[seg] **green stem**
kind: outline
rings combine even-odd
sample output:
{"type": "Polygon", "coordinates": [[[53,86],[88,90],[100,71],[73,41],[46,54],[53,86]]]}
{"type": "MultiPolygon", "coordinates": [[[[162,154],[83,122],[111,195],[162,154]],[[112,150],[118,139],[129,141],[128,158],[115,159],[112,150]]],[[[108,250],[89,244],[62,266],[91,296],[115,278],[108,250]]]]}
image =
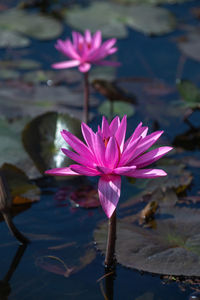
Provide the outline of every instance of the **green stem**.
{"type": "Polygon", "coordinates": [[[107,244],[105,260],[105,266],[108,268],[112,268],[115,262],[115,251],[116,233],[116,210],[115,210],[112,215],[108,222],[108,231],[107,244]]]}
{"type": "Polygon", "coordinates": [[[87,125],[88,121],[89,107],[89,82],[88,77],[89,73],[87,72],[85,73],[84,74],[84,107],[83,116],[83,120],[87,125]]]}

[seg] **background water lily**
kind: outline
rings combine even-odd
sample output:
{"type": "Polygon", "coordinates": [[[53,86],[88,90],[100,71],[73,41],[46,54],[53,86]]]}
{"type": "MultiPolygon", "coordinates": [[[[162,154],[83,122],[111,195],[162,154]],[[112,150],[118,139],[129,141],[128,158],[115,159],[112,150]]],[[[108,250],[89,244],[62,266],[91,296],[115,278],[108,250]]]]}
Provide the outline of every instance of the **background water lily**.
{"type": "Polygon", "coordinates": [[[72,41],[68,38],[64,41],[60,39],[57,42],[55,46],[57,50],[61,52],[72,60],[69,60],[53,64],[52,67],[56,69],[62,69],[75,67],[79,67],[79,71],[84,73],[89,71],[92,64],[100,65],[115,66],[119,66],[118,62],[103,60],[108,56],[116,52],[118,47],[114,47],[116,40],[115,38],[110,39],[102,43],[102,36],[101,31],[97,31],[93,36],[90,31],[91,30],[86,30],[84,35],[78,32],[73,31],[72,36],[73,40],[72,41]]]}
{"type": "Polygon", "coordinates": [[[131,136],[125,141],[127,122],[126,115],[121,121],[117,115],[110,124],[104,116],[102,120],[102,126],[100,126],[95,134],[84,122],[81,127],[83,136],[85,140],[86,144],[81,141],[75,136],[66,130],[63,130],[61,133],[64,139],[75,152],[62,148],[63,153],[77,163],[65,168],[57,168],[46,171],[46,174],[62,176],[78,175],[93,176],[100,176],[98,187],[99,198],[102,206],[108,218],[112,216],[119,200],[121,189],[121,175],[137,178],[153,178],[167,175],[164,170],[151,168],[147,169],[143,168],[156,161],[171,150],[171,147],[160,147],[145,153],[160,137],[163,131],[157,131],[147,135],[148,127],[142,126],[142,123],[139,124],[131,136]]]}

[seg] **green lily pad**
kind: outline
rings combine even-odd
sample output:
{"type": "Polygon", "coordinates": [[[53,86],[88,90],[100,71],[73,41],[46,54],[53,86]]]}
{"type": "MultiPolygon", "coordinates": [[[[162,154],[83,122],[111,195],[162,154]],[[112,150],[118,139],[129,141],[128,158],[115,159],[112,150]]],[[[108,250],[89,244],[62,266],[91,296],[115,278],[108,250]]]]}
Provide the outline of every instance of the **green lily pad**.
{"type": "Polygon", "coordinates": [[[187,80],[181,80],[177,85],[178,90],[182,98],[185,102],[184,105],[193,109],[198,108],[200,108],[200,90],[196,85],[191,82],[187,80]]]}
{"type": "Polygon", "coordinates": [[[20,73],[17,71],[8,69],[0,68],[0,79],[4,80],[11,79],[16,79],[20,77],[20,73]]]}
{"type": "Polygon", "coordinates": [[[115,10],[118,7],[114,4],[102,1],[100,2],[95,1],[87,7],[83,8],[82,6],[77,6],[70,8],[72,9],[67,9],[65,19],[66,23],[70,25],[78,30],[83,31],[89,28],[94,32],[98,30],[101,30],[104,37],[109,37],[124,38],[129,34],[124,23],[118,20],[119,16],[119,12],[115,10]]]}
{"type": "Polygon", "coordinates": [[[100,29],[105,37],[112,37],[123,38],[127,36],[128,34],[126,26],[128,26],[143,33],[153,35],[158,35],[170,32],[175,29],[176,25],[175,17],[167,10],[163,8],[159,7],[152,6],[147,4],[137,5],[126,7],[122,5],[102,1],[100,2],[94,2],[89,6],[85,8],[76,6],[71,9],[66,11],[66,22],[76,29],[83,31],[88,28],[91,28],[93,32],[100,29]]]}
{"type": "Polygon", "coordinates": [[[4,177],[6,178],[11,195],[12,199],[12,205],[20,205],[25,204],[32,203],[36,201],[39,201],[40,197],[40,189],[33,183],[32,183],[23,171],[15,166],[7,163],[2,165],[0,169],[3,173],[4,177]]]}
{"type": "Polygon", "coordinates": [[[9,47],[16,48],[21,48],[26,47],[30,45],[30,40],[26,37],[22,36],[20,33],[10,30],[1,28],[1,24],[0,27],[0,48],[5,48],[9,47]]]}
{"type": "Polygon", "coordinates": [[[13,60],[4,60],[0,61],[0,64],[1,68],[7,68],[11,69],[14,68],[22,70],[36,69],[40,67],[42,65],[39,62],[31,59],[22,59],[16,60],[17,59],[13,60]]]}
{"type": "Polygon", "coordinates": [[[9,163],[15,165],[24,171],[29,177],[34,178],[41,176],[34,166],[26,152],[24,150],[21,140],[21,132],[25,125],[29,119],[30,118],[24,118],[11,122],[6,121],[8,120],[0,119],[0,134],[1,138],[3,141],[3,143],[0,143],[0,165],[3,165],[5,163],[9,163]]]}
{"type": "MultiPolygon", "coordinates": [[[[122,220],[118,221],[117,226],[116,254],[117,262],[127,267],[158,274],[163,274],[181,276],[200,276],[200,234],[199,236],[200,224],[199,222],[200,214],[199,210],[184,208],[171,208],[163,210],[161,216],[166,218],[156,220],[156,228],[152,229],[142,228],[126,221],[122,220]]],[[[94,231],[94,237],[98,247],[104,254],[106,247],[107,223],[103,223],[94,231]]]]}
{"type": "Polygon", "coordinates": [[[150,4],[154,5],[161,4],[177,4],[177,3],[179,4],[190,1],[192,0],[112,0],[115,2],[123,4],[150,4]]]}
{"type": "Polygon", "coordinates": [[[195,60],[200,61],[200,41],[199,37],[200,33],[200,27],[194,26],[196,27],[190,27],[187,33],[183,38],[177,39],[177,43],[179,48],[183,53],[185,55],[195,60]]]}
{"type": "Polygon", "coordinates": [[[178,193],[182,192],[189,187],[192,182],[193,178],[192,174],[187,170],[185,170],[185,165],[183,164],[169,165],[162,165],[162,160],[161,163],[157,165],[160,169],[164,169],[167,173],[167,176],[163,177],[160,177],[155,180],[156,179],[147,179],[145,180],[137,179],[137,186],[142,188],[146,190],[146,193],[156,191],[157,189],[161,189],[164,193],[168,189],[172,189],[176,191],[178,193]]]}
{"type": "Polygon", "coordinates": [[[125,116],[126,114],[128,118],[129,117],[133,115],[135,110],[134,111],[134,107],[132,104],[121,101],[107,101],[109,100],[105,101],[99,106],[98,110],[100,114],[104,115],[109,118],[114,116],[117,115],[121,117],[125,116]]]}
{"type": "Polygon", "coordinates": [[[18,32],[29,36],[37,39],[46,40],[52,39],[58,37],[62,32],[62,25],[56,20],[50,17],[42,15],[36,14],[31,14],[24,10],[13,8],[0,13],[0,29],[5,29],[18,32]]]}
{"type": "Polygon", "coordinates": [[[68,144],[64,140],[61,135],[61,130],[65,129],[69,131],[75,135],[81,137],[80,125],[80,121],[66,114],[61,114],[54,112],[51,112],[44,114],[37,117],[27,124],[22,134],[22,138],[24,147],[31,158],[34,162],[39,171],[43,174],[45,170],[52,168],[61,167],[67,167],[72,161],[62,153],[61,148],[69,148],[68,144]]]}
{"type": "MultiPolygon", "coordinates": [[[[9,118],[14,118],[18,117],[29,116],[34,117],[42,113],[49,111],[56,111],[65,113],[65,112],[75,116],[80,119],[82,119],[83,95],[82,89],[78,91],[74,91],[64,86],[53,86],[37,85],[32,87],[26,84],[24,89],[23,82],[19,82],[18,86],[10,86],[9,83],[3,85],[0,90],[0,113],[5,116],[9,118]]],[[[91,95],[90,102],[90,107],[94,107],[98,104],[98,100],[91,95]]],[[[92,115],[90,112],[89,116],[91,119],[92,115]]]]}

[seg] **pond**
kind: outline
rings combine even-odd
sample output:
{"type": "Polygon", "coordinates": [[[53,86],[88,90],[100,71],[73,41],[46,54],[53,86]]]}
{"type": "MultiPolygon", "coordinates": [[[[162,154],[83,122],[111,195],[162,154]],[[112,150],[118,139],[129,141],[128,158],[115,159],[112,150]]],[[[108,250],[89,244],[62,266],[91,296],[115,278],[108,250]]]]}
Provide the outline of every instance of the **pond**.
{"type": "Polygon", "coordinates": [[[0,2],[0,139],[0,175],[5,177],[8,188],[8,199],[1,190],[0,201],[1,216],[0,221],[1,240],[0,247],[0,299],[49,299],[92,299],[181,300],[200,299],[200,234],[200,185],[200,38],[200,1],[168,0],[114,0],[104,1],[8,0],[0,2]],[[80,137],[83,102],[83,74],[76,68],[55,70],[50,66],[66,59],[55,47],[57,39],[71,38],[72,30],[84,32],[87,28],[94,32],[101,30],[104,39],[117,38],[117,51],[110,56],[110,62],[121,62],[119,67],[101,66],[92,66],[89,75],[90,97],[89,126],[96,132],[104,114],[110,120],[116,115],[127,116],[127,139],[140,122],[149,127],[149,133],[159,130],[165,130],[156,145],[174,147],[171,152],[154,164],[167,172],[167,176],[150,179],[122,177],[120,201],[117,206],[117,220],[116,263],[112,269],[105,271],[104,262],[108,220],[98,201],[98,177],[54,177],[43,174],[47,169],[70,166],[71,161],[64,156],[60,149],[67,146],[59,132],[65,129],[80,137]],[[4,218],[11,213],[14,224],[30,242],[21,245],[10,233],[4,218]]]}

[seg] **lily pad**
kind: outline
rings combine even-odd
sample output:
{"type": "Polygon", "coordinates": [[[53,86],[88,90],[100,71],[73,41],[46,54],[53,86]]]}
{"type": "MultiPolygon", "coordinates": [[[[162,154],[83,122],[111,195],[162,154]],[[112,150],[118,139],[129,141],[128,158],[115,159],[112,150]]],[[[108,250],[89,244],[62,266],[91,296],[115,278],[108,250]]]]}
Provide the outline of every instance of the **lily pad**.
{"type": "Polygon", "coordinates": [[[123,38],[127,36],[128,34],[126,26],[128,26],[135,30],[141,31],[143,33],[153,35],[158,35],[170,32],[176,27],[176,23],[175,18],[169,11],[163,8],[159,7],[152,6],[147,4],[135,5],[127,7],[117,4],[102,1],[100,2],[94,2],[89,6],[85,8],[76,6],[71,9],[66,11],[66,22],[77,29],[83,31],[88,28],[92,28],[93,32],[100,29],[105,37],[112,37],[123,38]]]}
{"type": "Polygon", "coordinates": [[[132,104],[123,102],[124,101],[105,101],[99,106],[98,110],[100,114],[104,115],[109,118],[114,116],[117,115],[121,117],[125,116],[126,114],[128,118],[134,114],[134,108],[132,104]]]}
{"type": "Polygon", "coordinates": [[[200,61],[200,38],[199,40],[200,32],[200,28],[195,26],[195,27],[189,29],[186,35],[182,38],[178,38],[177,40],[179,49],[187,56],[195,60],[200,61]]]}
{"type": "MultiPolygon", "coordinates": [[[[116,247],[116,256],[118,263],[119,263],[127,267],[158,274],[163,274],[181,276],[200,276],[200,234],[199,236],[200,224],[199,222],[200,214],[199,210],[184,208],[171,208],[162,211],[162,215],[166,218],[156,220],[157,227],[153,229],[140,228],[140,227],[126,222],[122,220],[118,221],[116,247]]],[[[98,248],[105,253],[106,245],[107,227],[107,223],[103,223],[94,231],[94,237],[98,248]]]]}
{"type": "Polygon", "coordinates": [[[0,64],[1,68],[7,68],[11,69],[14,68],[22,70],[36,69],[40,67],[42,65],[39,62],[31,59],[22,59],[16,60],[17,59],[13,60],[4,60],[0,61],[0,64]]]}
{"type": "Polygon", "coordinates": [[[1,68],[0,71],[0,79],[4,80],[11,79],[16,79],[20,77],[20,73],[18,71],[7,69],[1,68]]]}
{"type": "Polygon", "coordinates": [[[117,2],[123,4],[150,4],[154,5],[161,4],[179,4],[190,1],[192,0],[114,0],[112,1],[117,2]]]}
{"type": "MultiPolygon", "coordinates": [[[[41,85],[33,86],[26,85],[25,88],[22,81],[18,86],[12,86],[8,83],[3,85],[0,90],[0,113],[5,116],[9,118],[13,118],[25,116],[29,116],[34,117],[42,113],[49,111],[54,111],[63,112],[69,113],[81,119],[82,119],[83,95],[82,89],[78,91],[74,91],[64,86],[49,86],[41,85]]],[[[91,95],[90,107],[97,106],[98,100],[91,95]]],[[[89,117],[91,118],[92,114],[90,113],[89,117]]]]}
{"type": "Polygon", "coordinates": [[[7,181],[10,191],[12,199],[12,205],[18,205],[32,203],[39,200],[40,198],[40,189],[33,183],[32,183],[23,171],[15,166],[7,163],[2,165],[0,169],[5,177],[7,181]]]}
{"type": "Polygon", "coordinates": [[[125,24],[118,19],[120,15],[118,11],[115,10],[119,7],[114,4],[102,1],[101,2],[93,1],[92,4],[87,7],[77,6],[72,7],[71,9],[67,9],[65,19],[66,23],[79,30],[83,31],[89,28],[94,32],[98,30],[101,30],[104,37],[108,37],[125,38],[128,34],[125,24]]]}
{"type": "Polygon", "coordinates": [[[46,40],[52,39],[58,37],[62,32],[62,25],[56,20],[50,17],[38,14],[31,14],[24,10],[14,8],[4,11],[0,15],[0,29],[6,29],[11,31],[15,31],[29,36],[37,39],[46,40]]]}
{"type": "Polygon", "coordinates": [[[177,85],[178,90],[181,96],[184,101],[185,106],[189,107],[193,109],[198,108],[200,108],[200,90],[196,85],[191,82],[187,80],[181,80],[177,85]]]}
{"type": "Polygon", "coordinates": [[[60,134],[61,130],[65,129],[69,131],[75,135],[81,137],[80,126],[80,121],[66,114],[61,114],[54,112],[51,112],[44,114],[37,117],[27,124],[22,134],[22,138],[24,147],[31,158],[34,162],[39,171],[43,174],[45,170],[52,168],[61,167],[65,167],[69,165],[72,161],[62,153],[61,148],[67,148],[69,147],[60,134]]]}
{"type": "Polygon", "coordinates": [[[12,31],[5,29],[1,29],[1,25],[0,28],[0,48],[5,48],[9,47],[16,48],[21,48],[29,46],[30,42],[30,40],[26,37],[22,36],[21,34],[14,31],[12,31]]]}
{"type": "Polygon", "coordinates": [[[25,118],[11,122],[9,122],[3,119],[0,119],[0,134],[1,138],[3,141],[3,143],[0,143],[0,165],[3,165],[4,163],[8,163],[16,165],[18,167],[24,171],[29,177],[34,178],[40,176],[39,172],[37,171],[23,147],[21,140],[21,132],[25,125],[29,119],[28,118],[25,118]]]}

